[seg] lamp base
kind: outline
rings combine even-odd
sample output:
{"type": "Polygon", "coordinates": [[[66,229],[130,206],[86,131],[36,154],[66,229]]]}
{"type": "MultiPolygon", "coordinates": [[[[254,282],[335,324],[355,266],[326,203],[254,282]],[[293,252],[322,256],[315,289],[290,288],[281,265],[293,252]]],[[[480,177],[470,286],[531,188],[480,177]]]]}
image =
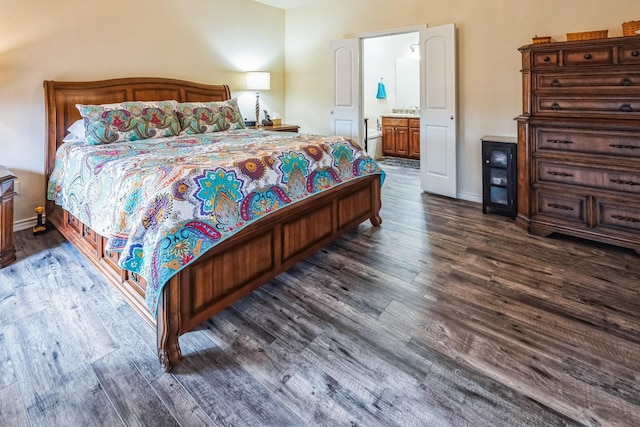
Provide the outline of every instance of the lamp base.
{"type": "Polygon", "coordinates": [[[256,92],[256,103],[255,107],[256,119],[256,126],[260,126],[260,122],[259,118],[260,110],[259,98],[260,94],[259,92],[256,92]]]}

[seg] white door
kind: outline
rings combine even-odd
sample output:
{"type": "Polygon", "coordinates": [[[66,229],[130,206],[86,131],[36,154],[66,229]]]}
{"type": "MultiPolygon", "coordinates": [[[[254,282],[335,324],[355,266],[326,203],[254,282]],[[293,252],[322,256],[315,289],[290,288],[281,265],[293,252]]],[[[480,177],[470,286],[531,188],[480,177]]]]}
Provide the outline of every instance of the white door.
{"type": "Polygon", "coordinates": [[[454,23],[441,26],[420,29],[421,74],[420,119],[421,126],[420,139],[420,165],[421,187],[423,191],[457,198],[457,146],[456,75],[456,44],[454,23]]]}
{"type": "Polygon", "coordinates": [[[348,137],[358,143],[360,142],[360,40],[356,38],[331,41],[331,79],[332,101],[330,116],[330,132],[335,135],[348,137]]]}

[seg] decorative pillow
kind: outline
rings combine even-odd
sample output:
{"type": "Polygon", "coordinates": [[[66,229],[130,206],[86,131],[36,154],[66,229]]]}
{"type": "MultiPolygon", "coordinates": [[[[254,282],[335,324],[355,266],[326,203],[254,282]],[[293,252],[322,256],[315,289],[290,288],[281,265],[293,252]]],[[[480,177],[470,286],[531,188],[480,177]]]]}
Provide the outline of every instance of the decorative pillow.
{"type": "Polygon", "coordinates": [[[238,106],[236,98],[219,102],[201,102],[179,103],[177,107],[177,113],[180,123],[182,134],[196,134],[245,128],[243,119],[238,106]]]}
{"type": "Polygon", "coordinates": [[[85,120],[81,119],[76,121],[67,129],[68,133],[63,140],[65,142],[85,142],[85,130],[84,121],[85,120]]]}
{"type": "Polygon", "coordinates": [[[126,141],[132,141],[150,138],[166,137],[178,135],[180,131],[180,124],[176,114],[177,100],[146,102],[136,101],[113,104],[91,105],[75,104],[84,120],[85,131],[87,143],[93,145],[105,144],[126,141]]]}

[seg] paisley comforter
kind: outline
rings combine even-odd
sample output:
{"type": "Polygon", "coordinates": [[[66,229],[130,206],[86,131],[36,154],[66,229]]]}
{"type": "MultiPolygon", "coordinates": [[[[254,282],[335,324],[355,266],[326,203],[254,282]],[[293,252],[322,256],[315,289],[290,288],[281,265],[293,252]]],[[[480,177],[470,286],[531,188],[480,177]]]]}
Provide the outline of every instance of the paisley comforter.
{"type": "Polygon", "coordinates": [[[384,180],[384,171],[356,144],[342,137],[324,137],[297,133],[265,132],[245,129],[241,130],[100,145],[87,145],[83,143],[65,143],[58,149],[54,171],[49,182],[48,197],[101,235],[107,238],[107,250],[121,252],[119,263],[121,267],[141,275],[147,282],[146,296],[148,308],[156,316],[158,299],[164,284],[175,274],[208,250],[253,222],[277,210],[317,193],[364,175],[381,174],[384,180]]]}

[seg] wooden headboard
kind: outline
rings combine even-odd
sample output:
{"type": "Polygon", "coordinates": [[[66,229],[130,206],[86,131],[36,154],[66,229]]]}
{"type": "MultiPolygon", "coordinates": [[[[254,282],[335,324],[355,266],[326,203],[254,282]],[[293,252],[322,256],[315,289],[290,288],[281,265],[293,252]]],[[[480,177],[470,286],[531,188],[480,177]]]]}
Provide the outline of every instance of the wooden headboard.
{"type": "Polygon", "coordinates": [[[80,104],[102,104],[129,101],[147,101],[176,100],[180,102],[222,101],[230,98],[230,91],[228,85],[209,85],[173,79],[159,78],[123,78],[110,80],[78,82],[44,81],[45,101],[45,126],[47,142],[45,172],[47,184],[54,167],[56,150],[61,145],[67,129],[70,125],[81,117],[75,105],[80,104]]]}
{"type": "MultiPolygon", "coordinates": [[[[56,150],[62,143],[69,126],[81,117],[75,105],[80,104],[102,104],[129,101],[149,101],[172,100],[183,102],[221,101],[230,99],[230,91],[228,85],[210,85],[174,79],[158,78],[123,78],[109,80],[78,82],[44,81],[45,107],[45,128],[47,143],[46,148],[45,171],[45,195],[47,191],[48,182],[54,168],[56,150]]],[[[54,202],[46,200],[46,216],[53,215],[56,207],[54,202]]]]}

